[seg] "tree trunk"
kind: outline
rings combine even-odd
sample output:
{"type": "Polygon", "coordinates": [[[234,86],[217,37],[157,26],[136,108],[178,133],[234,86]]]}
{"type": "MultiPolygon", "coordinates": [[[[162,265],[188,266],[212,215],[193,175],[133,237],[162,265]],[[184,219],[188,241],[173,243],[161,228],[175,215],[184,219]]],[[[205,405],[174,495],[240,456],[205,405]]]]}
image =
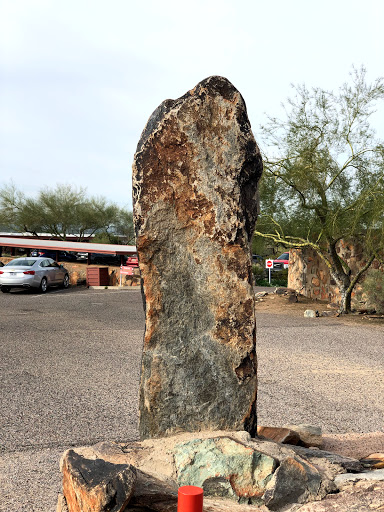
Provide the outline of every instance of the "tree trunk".
{"type": "Polygon", "coordinates": [[[340,288],[341,299],[340,304],[340,308],[339,310],[341,314],[347,314],[351,312],[351,296],[353,288],[349,287],[351,286],[346,286],[343,284],[340,288]]]}
{"type": "Polygon", "coordinates": [[[351,310],[351,295],[353,288],[351,285],[351,279],[350,274],[345,272],[340,258],[337,253],[336,246],[337,241],[333,240],[329,240],[329,246],[330,258],[333,264],[333,269],[330,269],[331,276],[335,280],[337,285],[339,288],[341,296],[340,309],[340,313],[345,314],[349,313],[351,310]]]}

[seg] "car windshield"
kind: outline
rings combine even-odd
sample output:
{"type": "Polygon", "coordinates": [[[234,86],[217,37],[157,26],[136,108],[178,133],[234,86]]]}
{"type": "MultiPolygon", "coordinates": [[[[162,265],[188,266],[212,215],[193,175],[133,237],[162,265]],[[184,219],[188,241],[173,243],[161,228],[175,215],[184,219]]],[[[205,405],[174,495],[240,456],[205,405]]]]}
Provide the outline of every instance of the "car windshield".
{"type": "Polygon", "coordinates": [[[6,266],[33,266],[36,260],[26,259],[16,259],[7,263],[6,266]]]}
{"type": "Polygon", "coordinates": [[[288,260],[289,258],[289,253],[284,253],[278,257],[277,260],[288,260]]]}

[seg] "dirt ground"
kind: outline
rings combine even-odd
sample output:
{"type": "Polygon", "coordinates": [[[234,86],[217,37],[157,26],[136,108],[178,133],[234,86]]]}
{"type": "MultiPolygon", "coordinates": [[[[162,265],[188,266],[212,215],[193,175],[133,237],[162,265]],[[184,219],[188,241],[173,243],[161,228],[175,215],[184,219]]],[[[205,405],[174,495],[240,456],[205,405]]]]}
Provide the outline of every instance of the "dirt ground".
{"type": "MultiPolygon", "coordinates": [[[[362,325],[377,325],[384,326],[384,315],[373,314],[362,314],[358,312],[354,312],[346,315],[338,315],[338,311],[336,307],[331,307],[327,301],[315,300],[300,295],[296,297],[296,301],[292,301],[293,297],[289,295],[278,295],[273,292],[277,289],[272,287],[270,289],[262,288],[263,291],[267,291],[267,295],[257,299],[257,311],[274,314],[288,314],[294,316],[303,317],[305,310],[310,309],[318,311],[320,316],[319,320],[321,321],[321,316],[323,312],[327,313],[323,316],[332,316],[338,319],[337,321],[348,324],[355,323],[362,325]]],[[[256,293],[261,289],[256,289],[256,293]]]]}

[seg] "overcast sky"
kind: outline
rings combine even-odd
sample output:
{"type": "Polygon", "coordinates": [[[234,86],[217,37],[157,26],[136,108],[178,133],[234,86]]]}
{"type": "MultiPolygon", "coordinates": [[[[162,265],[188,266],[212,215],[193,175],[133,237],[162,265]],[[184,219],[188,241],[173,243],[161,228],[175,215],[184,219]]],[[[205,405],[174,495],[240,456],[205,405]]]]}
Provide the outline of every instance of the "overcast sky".
{"type": "MultiPolygon", "coordinates": [[[[30,196],[43,187],[64,183],[87,187],[89,195],[101,195],[131,209],[131,165],[140,134],[153,110],[166,98],[177,98],[209,75],[224,75],[240,90],[247,104],[248,114],[256,137],[266,114],[282,116],[281,104],[292,92],[291,83],[335,89],[347,80],[351,67],[365,65],[372,80],[384,74],[384,0],[327,0],[312,2],[305,0],[196,0],[192,1],[152,0],[0,0],[0,187],[12,182],[30,196]]],[[[384,121],[378,117],[375,124],[379,134],[384,139],[384,121]]]]}

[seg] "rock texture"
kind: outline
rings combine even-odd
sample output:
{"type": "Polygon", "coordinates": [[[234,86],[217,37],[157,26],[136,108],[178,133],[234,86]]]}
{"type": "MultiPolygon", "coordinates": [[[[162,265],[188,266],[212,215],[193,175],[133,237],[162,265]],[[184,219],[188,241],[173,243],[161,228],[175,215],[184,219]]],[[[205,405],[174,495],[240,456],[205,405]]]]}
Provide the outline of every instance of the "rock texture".
{"type": "Polygon", "coordinates": [[[277,460],[267,455],[245,446],[237,441],[227,437],[219,437],[208,439],[198,439],[181,443],[175,446],[174,458],[178,485],[194,485],[203,488],[206,496],[230,497],[251,504],[255,499],[262,497],[270,480],[278,464],[277,460]]]}
{"type": "MultiPolygon", "coordinates": [[[[63,476],[63,492],[68,512],[122,512],[125,508],[131,497],[136,479],[136,472],[134,468],[125,464],[113,464],[102,459],[88,459],[73,450],[67,450],[61,460],[61,469],[63,476]]],[[[63,501],[59,496],[58,510],[65,510],[63,501]]]]}
{"type": "Polygon", "coordinates": [[[257,426],[257,432],[258,436],[280,443],[286,444],[297,445],[300,440],[300,436],[295,432],[289,428],[279,427],[257,426]]]}
{"type": "Polygon", "coordinates": [[[380,511],[384,510],[384,482],[379,482],[375,483],[369,482],[358,482],[347,489],[337,494],[332,494],[328,496],[323,500],[319,502],[307,504],[295,510],[298,512],[367,512],[380,511]]]}
{"type": "Polygon", "coordinates": [[[226,78],[210,76],[178,100],[166,100],[152,114],[139,141],[133,167],[134,222],[145,303],[146,319],[140,394],[140,434],[142,438],[159,437],[181,431],[199,431],[205,429],[244,429],[256,435],[256,334],[250,251],[249,245],[257,215],[257,184],[262,171],[262,160],[252,133],[242,96],[226,78]]]}
{"type": "MultiPolygon", "coordinates": [[[[332,479],[340,473],[353,470],[353,462],[357,463],[356,470],[361,471],[362,467],[359,463],[333,454],[322,455],[322,451],[284,445],[260,439],[252,439],[246,431],[209,431],[198,433],[185,433],[158,439],[151,438],[140,442],[131,442],[127,444],[100,443],[92,447],[75,448],[80,460],[103,461],[108,466],[134,466],[137,478],[126,511],[136,511],[175,512],[176,508],[178,487],[185,484],[203,486],[205,510],[219,511],[237,509],[235,504],[247,505],[249,512],[264,510],[285,511],[288,507],[323,498],[329,493],[337,490],[332,479]]],[[[71,491],[67,489],[64,494],[71,496],[71,491]]]]}
{"type": "Polygon", "coordinates": [[[303,424],[297,425],[287,425],[284,427],[296,432],[300,436],[300,440],[299,444],[306,447],[321,447],[323,443],[321,427],[303,424]]]}

